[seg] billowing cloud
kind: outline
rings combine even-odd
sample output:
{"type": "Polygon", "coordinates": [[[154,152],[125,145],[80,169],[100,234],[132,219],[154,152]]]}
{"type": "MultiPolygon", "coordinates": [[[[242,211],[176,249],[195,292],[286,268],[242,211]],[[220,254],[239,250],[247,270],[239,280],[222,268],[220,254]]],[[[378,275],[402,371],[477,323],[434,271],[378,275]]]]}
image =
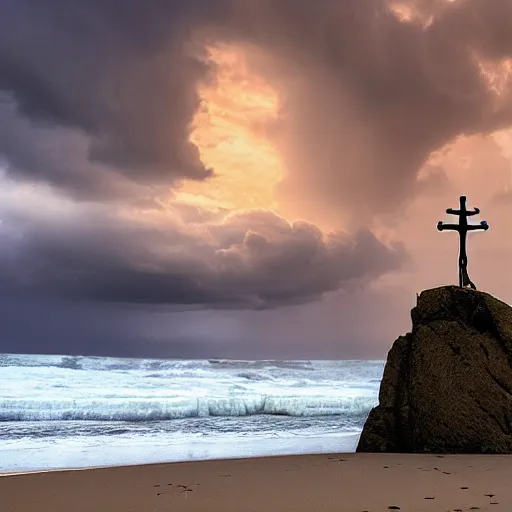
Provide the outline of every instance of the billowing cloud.
{"type": "Polygon", "coordinates": [[[4,0],[0,20],[0,154],[10,180],[1,183],[10,190],[1,197],[1,280],[7,286],[49,295],[103,301],[261,308],[316,299],[326,292],[363,283],[399,267],[406,258],[402,246],[383,245],[372,233],[376,217],[398,211],[413,197],[451,184],[439,169],[418,181],[418,173],[432,153],[462,134],[487,133],[512,124],[512,106],[506,59],[512,55],[510,2],[503,0],[410,1],[356,0],[223,0],[153,1],[75,0],[4,0]],[[277,121],[261,128],[282,159],[285,175],[277,191],[278,213],[234,211],[224,219],[205,209],[172,204],[171,191],[182,180],[216,180],[189,139],[194,115],[201,104],[197,85],[215,81],[215,66],[205,58],[203,44],[234,44],[246,52],[251,67],[271,85],[281,103],[277,121]],[[316,225],[346,227],[347,234],[322,232],[316,225]],[[40,195],[24,193],[35,183],[40,195]]]}
{"type": "MultiPolygon", "coordinates": [[[[199,104],[196,84],[212,79],[208,62],[201,58],[201,43],[222,40],[252,47],[253,63],[278,91],[282,102],[282,122],[274,137],[286,162],[287,174],[279,194],[292,215],[307,213],[311,220],[336,219],[343,213],[360,220],[395,210],[414,193],[416,174],[431,153],[460,134],[487,132],[510,124],[512,117],[509,82],[497,84],[500,62],[512,55],[512,10],[508,0],[343,0],[327,0],[314,4],[307,0],[192,0],[181,3],[154,0],[148,3],[130,0],[120,5],[113,0],[53,0],[42,3],[26,0],[5,0],[0,21],[0,90],[8,91],[20,113],[38,123],[77,130],[82,142],[76,152],[67,147],[65,160],[55,164],[55,147],[50,152],[39,130],[27,130],[15,143],[0,137],[0,151],[10,163],[11,174],[47,181],[78,194],[110,196],[126,192],[126,179],[148,186],[170,185],[179,178],[204,179],[212,174],[200,161],[197,148],[189,142],[190,123],[199,104]],[[494,92],[499,85],[501,97],[494,92]]],[[[9,131],[10,115],[1,115],[2,132],[9,131]]]]}
{"type": "Polygon", "coordinates": [[[398,2],[379,0],[356,0],[312,2],[305,0],[247,0],[234,3],[236,12],[228,34],[243,43],[251,43],[254,63],[280,92],[282,100],[282,121],[277,139],[286,161],[287,175],[281,187],[281,200],[290,206],[291,213],[333,223],[342,215],[354,222],[368,222],[373,216],[398,210],[416,194],[416,176],[431,152],[440,148],[460,134],[487,133],[512,124],[511,66],[505,59],[512,57],[512,6],[507,0],[423,0],[398,2]],[[407,8],[411,18],[400,17],[400,7],[407,8]]]}
{"type": "MultiPolygon", "coordinates": [[[[0,140],[0,150],[11,164],[11,173],[33,179],[46,181],[73,191],[93,192],[95,179],[99,179],[96,189],[106,180],[89,168],[88,161],[109,165],[119,169],[127,177],[146,184],[171,183],[178,178],[202,179],[211,173],[201,163],[197,149],[188,140],[189,132],[188,125],[199,103],[195,85],[207,72],[207,67],[186,49],[187,35],[192,22],[196,23],[212,11],[207,2],[196,0],[184,3],[155,1],[148,3],[129,0],[120,5],[114,1],[52,0],[43,4],[27,0],[7,0],[2,3],[0,22],[0,89],[10,93],[21,115],[47,127],[65,127],[79,132],[77,136],[86,136],[85,155],[81,146],[75,154],[72,147],[64,147],[65,161],[53,166],[55,155],[49,153],[42,130],[25,131],[25,136],[15,143],[4,136],[0,140]],[[28,145],[37,148],[37,153],[29,158],[23,153],[36,151],[28,145]],[[91,182],[84,186],[83,180],[91,182]]],[[[11,117],[10,113],[0,116],[0,132],[8,132],[11,117]]]]}
{"type": "Polygon", "coordinates": [[[32,210],[16,207],[17,194],[3,197],[2,223],[0,227],[0,279],[10,287],[17,287],[36,295],[46,294],[58,298],[85,299],[99,301],[157,304],[170,304],[260,308],[315,299],[324,293],[367,280],[399,267],[406,256],[402,246],[388,247],[379,242],[369,231],[361,230],[352,235],[337,233],[325,235],[313,225],[303,222],[290,223],[270,212],[253,212],[234,214],[222,221],[192,225],[182,224],[177,216],[155,211],[151,219],[145,220],[143,211],[127,216],[109,207],[101,208],[85,204],[77,207],[67,200],[52,198],[53,208],[38,211],[42,204],[36,204],[32,210]]]}

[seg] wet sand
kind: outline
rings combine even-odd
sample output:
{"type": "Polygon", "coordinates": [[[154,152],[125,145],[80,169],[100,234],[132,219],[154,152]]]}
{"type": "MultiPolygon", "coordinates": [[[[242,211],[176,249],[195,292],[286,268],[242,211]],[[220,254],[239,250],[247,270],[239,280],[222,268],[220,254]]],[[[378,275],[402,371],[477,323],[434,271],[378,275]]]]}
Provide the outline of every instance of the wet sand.
{"type": "Polygon", "coordinates": [[[512,455],[443,455],[391,454],[350,454],[287,456],[145,465],[5,475],[0,476],[0,511],[11,512],[164,512],[170,511],[275,512],[297,511],[376,512],[391,510],[444,512],[449,511],[512,511],[512,455]]]}

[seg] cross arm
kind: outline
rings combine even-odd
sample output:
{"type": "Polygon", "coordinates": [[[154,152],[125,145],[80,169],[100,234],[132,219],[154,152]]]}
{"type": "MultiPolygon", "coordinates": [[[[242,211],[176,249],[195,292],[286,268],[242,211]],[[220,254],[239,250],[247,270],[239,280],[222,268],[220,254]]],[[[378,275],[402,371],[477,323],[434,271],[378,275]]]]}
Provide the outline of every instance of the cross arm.
{"type": "Polygon", "coordinates": [[[446,211],[447,214],[458,215],[460,215],[462,213],[461,210],[451,209],[453,208],[448,208],[446,211]]]}
{"type": "Polygon", "coordinates": [[[437,225],[437,229],[440,231],[447,230],[454,230],[459,231],[460,227],[458,224],[445,224],[441,221],[439,221],[437,225]]]}
{"type": "Polygon", "coordinates": [[[476,215],[480,213],[480,209],[475,207],[473,211],[467,211],[466,214],[467,216],[471,216],[476,215]]]}
{"type": "Polygon", "coordinates": [[[489,226],[486,221],[480,221],[482,222],[478,225],[468,225],[467,228],[468,231],[475,230],[488,230],[489,228],[489,226]]]}

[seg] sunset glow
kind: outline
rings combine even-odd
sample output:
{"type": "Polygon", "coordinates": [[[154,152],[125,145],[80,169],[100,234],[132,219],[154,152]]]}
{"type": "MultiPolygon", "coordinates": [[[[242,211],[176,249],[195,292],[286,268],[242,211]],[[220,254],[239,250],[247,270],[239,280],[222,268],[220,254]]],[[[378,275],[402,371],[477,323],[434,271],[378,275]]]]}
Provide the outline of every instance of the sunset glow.
{"type": "Polygon", "coordinates": [[[509,92],[512,76],[512,59],[505,59],[497,61],[489,61],[478,59],[478,64],[480,71],[482,77],[491,91],[501,98],[508,90],[509,92]]]}
{"type": "Polygon", "coordinates": [[[261,208],[276,210],[277,206],[273,190],[282,178],[282,167],[279,155],[266,134],[271,126],[278,118],[278,98],[270,86],[260,77],[250,72],[243,51],[231,46],[215,46],[208,49],[209,58],[216,68],[215,84],[201,86],[199,93],[202,101],[202,107],[194,117],[191,141],[198,147],[204,166],[214,168],[215,176],[204,182],[184,182],[175,199],[201,206],[206,209],[221,208],[232,210],[261,208]]]}
{"type": "Polygon", "coordinates": [[[505,186],[502,190],[504,192],[509,192],[512,188],[512,130],[508,129],[493,133],[493,137],[497,144],[500,148],[503,156],[508,162],[508,179],[505,186]]]}
{"type": "Polygon", "coordinates": [[[399,21],[406,23],[412,21],[416,14],[414,11],[412,6],[405,3],[398,2],[390,4],[390,8],[393,13],[399,21]]]}

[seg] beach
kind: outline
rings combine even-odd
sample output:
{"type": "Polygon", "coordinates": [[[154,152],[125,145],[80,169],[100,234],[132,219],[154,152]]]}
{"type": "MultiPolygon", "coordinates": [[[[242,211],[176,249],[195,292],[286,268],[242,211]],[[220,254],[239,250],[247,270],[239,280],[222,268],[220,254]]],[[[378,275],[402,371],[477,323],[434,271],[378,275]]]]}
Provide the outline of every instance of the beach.
{"type": "Polygon", "coordinates": [[[512,510],[512,489],[510,485],[512,470],[512,455],[349,454],[301,455],[245,459],[215,460],[17,474],[0,475],[1,512],[119,512],[214,511],[230,512],[291,511],[376,512],[389,510],[442,512],[449,511],[491,510],[496,512],[512,510]]]}

